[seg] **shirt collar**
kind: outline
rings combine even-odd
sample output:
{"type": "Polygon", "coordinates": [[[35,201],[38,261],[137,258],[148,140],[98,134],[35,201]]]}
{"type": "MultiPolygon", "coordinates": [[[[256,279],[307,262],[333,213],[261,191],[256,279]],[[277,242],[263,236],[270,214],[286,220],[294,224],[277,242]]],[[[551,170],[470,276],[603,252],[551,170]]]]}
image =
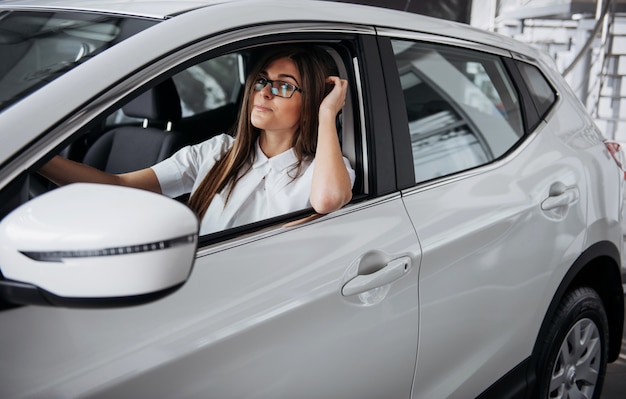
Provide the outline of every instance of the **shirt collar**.
{"type": "Polygon", "coordinates": [[[273,171],[278,172],[283,170],[295,164],[298,160],[296,156],[295,151],[293,147],[286,151],[271,158],[269,158],[265,155],[261,149],[259,144],[259,140],[257,138],[256,145],[256,149],[255,160],[252,166],[253,170],[262,167],[263,167],[267,162],[273,171]]]}

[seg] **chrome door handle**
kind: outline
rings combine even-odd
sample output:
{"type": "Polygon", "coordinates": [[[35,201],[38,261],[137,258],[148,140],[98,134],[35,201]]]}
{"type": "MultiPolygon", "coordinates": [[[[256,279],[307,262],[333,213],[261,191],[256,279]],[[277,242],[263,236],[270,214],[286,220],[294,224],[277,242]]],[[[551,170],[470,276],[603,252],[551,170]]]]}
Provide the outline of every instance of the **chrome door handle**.
{"type": "Polygon", "coordinates": [[[392,260],[382,268],[373,273],[364,275],[358,275],[347,282],[342,289],[342,294],[345,296],[349,296],[358,294],[389,284],[405,275],[410,269],[411,265],[411,261],[410,257],[406,256],[392,260]]]}

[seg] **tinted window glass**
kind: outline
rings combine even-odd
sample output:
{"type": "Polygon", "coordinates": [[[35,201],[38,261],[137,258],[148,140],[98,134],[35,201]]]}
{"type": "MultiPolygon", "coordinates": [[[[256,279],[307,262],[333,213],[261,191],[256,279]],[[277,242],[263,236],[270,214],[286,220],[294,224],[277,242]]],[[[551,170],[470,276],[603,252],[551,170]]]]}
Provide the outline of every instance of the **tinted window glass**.
{"type": "Polygon", "coordinates": [[[242,56],[238,54],[229,54],[200,63],[187,69],[173,77],[180,97],[184,116],[190,116],[218,108],[230,103],[236,103],[242,87],[245,81],[242,56]]]}
{"type": "Polygon", "coordinates": [[[0,16],[0,110],[19,100],[30,92],[42,86],[103,50],[154,24],[154,21],[80,13],[19,12],[4,12],[0,16]]]}
{"type": "MultiPolygon", "coordinates": [[[[183,119],[197,115],[197,119],[201,119],[203,114],[213,111],[218,112],[226,107],[235,107],[239,100],[245,80],[244,61],[244,55],[237,53],[228,54],[196,64],[180,72],[172,77],[180,102],[183,119]]],[[[112,127],[119,124],[136,123],[142,123],[143,119],[126,115],[122,107],[109,116],[106,121],[107,126],[112,127]]],[[[219,119],[219,115],[213,118],[213,125],[217,125],[216,128],[225,130],[226,126],[222,123],[216,123],[214,119],[219,119]]]]}
{"type": "Polygon", "coordinates": [[[482,165],[499,157],[509,150],[524,133],[518,97],[498,57],[474,51],[416,42],[394,40],[393,48],[404,94],[412,145],[416,181],[420,182],[482,165]]]}
{"type": "Polygon", "coordinates": [[[539,115],[543,117],[554,103],[556,99],[556,95],[551,86],[541,72],[535,66],[521,62],[517,62],[518,68],[527,85],[538,111],[539,115]]]}

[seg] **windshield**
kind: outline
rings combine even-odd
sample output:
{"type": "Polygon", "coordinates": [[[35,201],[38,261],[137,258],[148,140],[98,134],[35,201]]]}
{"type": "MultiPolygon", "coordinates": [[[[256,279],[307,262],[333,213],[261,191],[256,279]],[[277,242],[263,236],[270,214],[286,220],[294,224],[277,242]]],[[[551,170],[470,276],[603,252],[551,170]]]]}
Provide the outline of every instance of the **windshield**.
{"type": "Polygon", "coordinates": [[[8,11],[0,13],[0,111],[98,53],[156,23],[150,20],[117,16],[84,13],[8,11]]]}

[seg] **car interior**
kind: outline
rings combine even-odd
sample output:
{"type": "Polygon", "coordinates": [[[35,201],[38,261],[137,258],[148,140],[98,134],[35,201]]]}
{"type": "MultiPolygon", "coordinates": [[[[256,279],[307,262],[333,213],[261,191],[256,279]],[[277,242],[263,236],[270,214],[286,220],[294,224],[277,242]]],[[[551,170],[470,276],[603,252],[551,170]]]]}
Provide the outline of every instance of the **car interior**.
{"type": "Polygon", "coordinates": [[[132,125],[123,125],[114,127],[100,135],[86,151],[81,162],[110,173],[124,173],[148,167],[166,158],[185,143],[183,136],[171,130],[172,125],[181,119],[182,114],[179,96],[173,81],[168,79],[145,92],[122,107],[124,114],[130,117],[143,119],[142,126],[132,125]],[[141,147],[141,151],[136,150],[141,147]]]}
{"type": "MultiPolygon", "coordinates": [[[[60,155],[111,173],[122,173],[149,167],[167,158],[184,146],[198,143],[230,130],[236,121],[246,75],[263,51],[263,47],[254,47],[201,62],[159,82],[89,125],[88,129],[61,151],[60,155]]],[[[337,127],[344,154],[350,161],[358,175],[353,190],[355,198],[365,195],[364,175],[361,139],[357,133],[356,113],[352,110],[356,91],[353,87],[346,98],[346,105],[337,118],[337,127]]],[[[329,44],[324,46],[337,62],[341,75],[354,85],[354,73],[348,68],[350,57],[348,50],[342,46],[329,44]]],[[[54,188],[53,184],[36,174],[32,174],[29,189],[31,198],[54,188]]],[[[183,196],[177,200],[185,201],[189,196],[183,196]]]]}

